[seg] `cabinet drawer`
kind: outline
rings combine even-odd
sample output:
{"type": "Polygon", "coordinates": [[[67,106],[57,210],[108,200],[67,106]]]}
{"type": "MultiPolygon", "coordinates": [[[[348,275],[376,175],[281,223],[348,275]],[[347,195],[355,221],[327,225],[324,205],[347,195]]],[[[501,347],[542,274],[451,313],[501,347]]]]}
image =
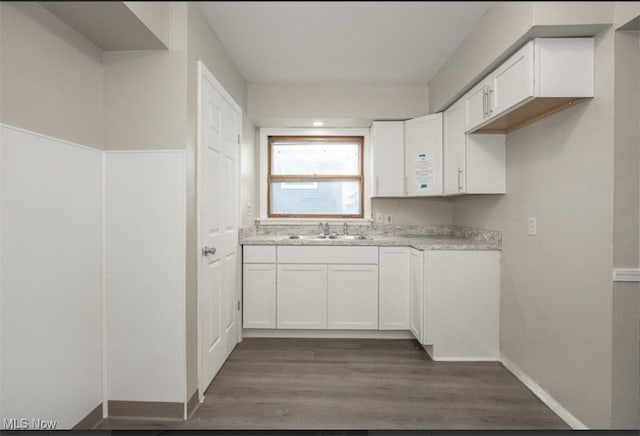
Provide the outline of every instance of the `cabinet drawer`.
{"type": "Polygon", "coordinates": [[[373,246],[309,246],[305,247],[297,246],[279,246],[277,249],[278,263],[297,264],[317,263],[324,264],[339,264],[343,263],[350,264],[378,264],[378,248],[373,246]]]}
{"type": "Polygon", "coordinates": [[[245,245],[243,248],[243,263],[276,263],[276,246],[260,245],[245,245]]]}

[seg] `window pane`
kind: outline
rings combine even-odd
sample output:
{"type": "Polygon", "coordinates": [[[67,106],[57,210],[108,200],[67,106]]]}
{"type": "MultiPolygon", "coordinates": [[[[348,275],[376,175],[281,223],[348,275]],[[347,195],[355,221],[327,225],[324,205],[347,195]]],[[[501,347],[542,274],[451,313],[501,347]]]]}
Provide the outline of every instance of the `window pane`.
{"type": "Polygon", "coordinates": [[[317,143],[309,144],[293,143],[272,143],[272,165],[271,174],[286,175],[360,175],[359,144],[346,142],[340,143],[317,143]]]}
{"type": "Polygon", "coordinates": [[[359,184],[358,180],[334,181],[321,180],[315,181],[288,181],[273,181],[271,187],[271,197],[272,201],[271,214],[303,215],[308,214],[345,215],[360,215],[360,205],[359,184]]]}

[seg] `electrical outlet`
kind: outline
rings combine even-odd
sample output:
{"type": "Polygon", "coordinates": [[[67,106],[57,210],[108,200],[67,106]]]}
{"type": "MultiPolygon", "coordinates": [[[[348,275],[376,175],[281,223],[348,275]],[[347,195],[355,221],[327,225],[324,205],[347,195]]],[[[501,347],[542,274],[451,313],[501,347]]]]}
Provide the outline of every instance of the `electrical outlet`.
{"type": "Polygon", "coordinates": [[[536,236],[537,232],[537,227],[536,218],[534,217],[529,217],[528,220],[528,235],[532,236],[536,236]]]}
{"type": "Polygon", "coordinates": [[[382,224],[384,219],[383,218],[383,214],[379,212],[376,212],[375,215],[375,222],[379,224],[382,224]]]}
{"type": "Polygon", "coordinates": [[[252,212],[252,208],[250,203],[247,203],[247,209],[246,207],[247,212],[247,216],[251,216],[252,212]]]}
{"type": "Polygon", "coordinates": [[[392,215],[389,214],[385,216],[385,224],[392,224],[392,215]]]}

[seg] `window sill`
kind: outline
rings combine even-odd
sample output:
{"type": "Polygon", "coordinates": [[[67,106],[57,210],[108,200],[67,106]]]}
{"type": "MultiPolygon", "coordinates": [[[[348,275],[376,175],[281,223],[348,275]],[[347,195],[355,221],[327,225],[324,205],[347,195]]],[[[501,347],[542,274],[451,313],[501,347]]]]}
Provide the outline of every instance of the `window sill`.
{"type": "Polygon", "coordinates": [[[350,224],[368,225],[373,223],[373,219],[334,218],[259,218],[255,220],[261,225],[317,225],[324,222],[335,223],[342,223],[346,222],[350,224]]]}

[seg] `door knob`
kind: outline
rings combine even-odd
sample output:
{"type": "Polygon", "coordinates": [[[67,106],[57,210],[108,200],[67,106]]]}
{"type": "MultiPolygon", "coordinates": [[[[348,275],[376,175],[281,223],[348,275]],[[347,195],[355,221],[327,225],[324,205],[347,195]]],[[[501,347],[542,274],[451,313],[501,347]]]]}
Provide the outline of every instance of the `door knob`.
{"type": "Polygon", "coordinates": [[[216,251],[216,249],[212,247],[208,247],[206,246],[202,248],[202,255],[205,256],[210,255],[208,254],[215,255],[216,251]]]}

